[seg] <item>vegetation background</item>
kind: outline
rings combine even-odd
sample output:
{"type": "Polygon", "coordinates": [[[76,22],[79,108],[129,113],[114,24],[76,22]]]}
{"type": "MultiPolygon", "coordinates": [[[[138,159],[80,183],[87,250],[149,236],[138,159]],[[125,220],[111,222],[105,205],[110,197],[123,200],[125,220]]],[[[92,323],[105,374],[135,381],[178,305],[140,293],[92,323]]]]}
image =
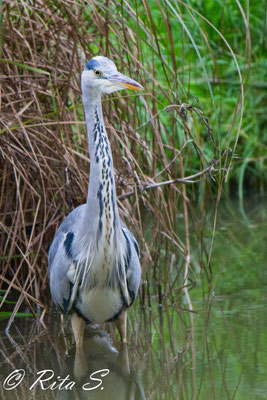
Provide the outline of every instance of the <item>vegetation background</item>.
{"type": "Polygon", "coordinates": [[[1,288],[1,305],[8,305],[8,296],[15,291],[19,295],[11,310],[3,309],[0,316],[9,318],[9,327],[23,303],[32,315],[43,311],[50,303],[48,298],[47,252],[56,228],[71,209],[85,201],[88,181],[89,157],[80,88],[80,76],[85,61],[96,55],[105,55],[113,60],[120,71],[140,82],[145,88],[144,93],[121,92],[103,99],[105,120],[112,148],[116,173],[116,182],[122,216],[138,238],[142,254],[143,278],[140,302],[150,307],[153,296],[160,303],[165,300],[173,302],[173,292],[182,305],[182,292],[186,298],[186,308],[192,308],[188,290],[202,277],[208,290],[212,287],[211,259],[216,227],[218,205],[222,195],[226,198],[239,198],[241,210],[250,193],[263,193],[266,182],[266,78],[267,72],[266,49],[266,1],[225,0],[187,1],[174,0],[96,1],[47,1],[1,1],[0,37],[1,61],[0,112],[1,179],[0,198],[1,230],[0,236],[1,288]],[[213,213],[206,218],[206,209],[212,209],[213,213]],[[210,230],[207,237],[204,230],[208,223],[210,230]]]}

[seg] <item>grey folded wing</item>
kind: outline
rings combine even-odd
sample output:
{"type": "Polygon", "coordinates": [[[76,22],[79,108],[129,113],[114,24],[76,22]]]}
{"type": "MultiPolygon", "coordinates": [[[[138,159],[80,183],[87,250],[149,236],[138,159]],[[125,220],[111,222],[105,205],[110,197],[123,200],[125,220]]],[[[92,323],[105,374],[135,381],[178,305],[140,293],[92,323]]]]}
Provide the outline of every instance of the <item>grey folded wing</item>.
{"type": "Polygon", "coordinates": [[[71,212],[62,223],[56,233],[53,241],[50,247],[48,257],[48,264],[50,283],[50,288],[53,301],[57,307],[58,307],[64,312],[69,311],[74,300],[72,297],[73,285],[68,276],[71,266],[75,267],[75,260],[73,254],[73,247],[75,232],[74,234],[75,222],[82,217],[85,205],[81,205],[71,212]]]}
{"type": "Polygon", "coordinates": [[[141,276],[141,268],[139,260],[140,251],[136,240],[133,235],[126,226],[122,222],[122,229],[126,242],[126,277],[128,289],[130,296],[131,301],[129,305],[132,304],[137,295],[140,284],[141,276]]]}
{"type": "Polygon", "coordinates": [[[66,239],[66,235],[62,232],[57,232],[53,242],[49,250],[48,263],[49,268],[50,284],[50,288],[53,301],[58,308],[63,312],[67,312],[69,309],[70,300],[72,291],[73,284],[69,280],[67,275],[70,267],[73,262],[70,256],[67,252],[64,243],[66,239]]]}

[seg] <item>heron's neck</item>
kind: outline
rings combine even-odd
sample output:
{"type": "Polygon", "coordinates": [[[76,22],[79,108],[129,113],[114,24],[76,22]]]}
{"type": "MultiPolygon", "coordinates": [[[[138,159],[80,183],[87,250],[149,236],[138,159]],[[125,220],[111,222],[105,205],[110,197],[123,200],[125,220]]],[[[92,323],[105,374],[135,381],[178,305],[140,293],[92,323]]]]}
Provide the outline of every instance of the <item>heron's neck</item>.
{"type": "Polygon", "coordinates": [[[90,174],[86,209],[85,224],[88,225],[88,230],[94,234],[97,241],[102,240],[111,245],[114,240],[118,224],[118,210],[117,206],[112,156],[109,142],[104,125],[101,102],[101,94],[85,93],[83,99],[87,128],[87,133],[89,146],[90,160],[90,174]]]}

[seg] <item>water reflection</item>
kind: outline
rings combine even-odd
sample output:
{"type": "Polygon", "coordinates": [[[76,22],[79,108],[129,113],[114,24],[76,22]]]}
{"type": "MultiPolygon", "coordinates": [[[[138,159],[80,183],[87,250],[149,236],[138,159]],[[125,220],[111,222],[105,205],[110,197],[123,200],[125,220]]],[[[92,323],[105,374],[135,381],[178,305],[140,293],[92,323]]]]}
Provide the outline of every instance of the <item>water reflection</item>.
{"type": "Polygon", "coordinates": [[[57,395],[57,399],[72,399],[74,392],[80,399],[97,399],[102,400],[106,399],[111,400],[116,399],[127,400],[125,399],[140,400],[145,399],[144,392],[139,378],[135,372],[130,367],[127,344],[121,344],[118,352],[114,346],[110,336],[105,331],[88,327],[85,338],[83,349],[83,353],[79,354],[71,355],[64,367],[62,376],[74,376],[74,379],[77,383],[74,391],[59,391],[57,395]]]}
{"type": "Polygon", "coordinates": [[[83,353],[75,354],[74,346],[68,351],[71,334],[65,332],[65,326],[56,328],[64,334],[59,337],[56,330],[44,329],[39,325],[40,334],[32,333],[37,326],[35,321],[31,321],[32,325],[32,331],[28,332],[29,320],[25,327],[25,319],[14,325],[15,330],[7,336],[1,335],[1,354],[5,360],[5,366],[1,362],[1,399],[12,399],[16,398],[23,399],[51,399],[64,400],[73,399],[110,400],[114,399],[129,400],[141,400],[145,399],[144,391],[138,375],[133,369],[130,364],[127,344],[118,344],[119,352],[114,346],[110,334],[100,329],[88,326],[86,330],[83,353]]]}

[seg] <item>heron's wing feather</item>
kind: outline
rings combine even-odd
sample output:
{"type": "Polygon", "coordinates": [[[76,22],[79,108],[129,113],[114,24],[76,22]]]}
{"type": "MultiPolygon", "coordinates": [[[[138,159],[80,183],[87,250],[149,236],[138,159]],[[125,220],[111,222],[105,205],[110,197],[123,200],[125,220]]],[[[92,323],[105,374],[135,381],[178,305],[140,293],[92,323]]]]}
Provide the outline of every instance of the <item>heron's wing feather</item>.
{"type": "Polygon", "coordinates": [[[64,312],[69,311],[75,298],[73,295],[75,290],[75,283],[72,278],[75,274],[76,261],[72,251],[75,234],[75,222],[82,216],[84,205],[78,207],[70,213],[60,226],[56,233],[49,250],[48,261],[50,280],[50,286],[53,302],[64,312]]]}
{"type": "Polygon", "coordinates": [[[140,254],[138,245],[133,235],[126,226],[122,222],[122,229],[126,242],[126,258],[125,256],[126,264],[126,277],[128,289],[130,296],[131,301],[129,305],[132,303],[137,295],[140,283],[141,275],[141,269],[139,259],[139,254],[140,254]]]}
{"type": "Polygon", "coordinates": [[[73,262],[71,258],[67,253],[64,243],[66,239],[64,233],[60,232],[55,238],[50,248],[49,255],[49,262],[50,284],[50,288],[53,301],[57,307],[59,307],[63,312],[67,312],[69,308],[70,299],[73,285],[70,281],[68,277],[68,272],[70,269],[73,262]],[[54,255],[53,260],[51,254],[53,254],[53,246],[57,245],[54,255]]]}

